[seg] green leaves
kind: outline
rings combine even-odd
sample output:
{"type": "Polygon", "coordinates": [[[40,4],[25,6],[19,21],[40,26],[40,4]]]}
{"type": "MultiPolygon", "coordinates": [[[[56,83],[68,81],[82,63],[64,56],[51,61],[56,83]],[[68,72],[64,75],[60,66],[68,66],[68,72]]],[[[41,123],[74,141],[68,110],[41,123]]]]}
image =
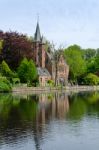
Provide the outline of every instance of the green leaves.
{"type": "Polygon", "coordinates": [[[0,92],[7,92],[11,91],[12,87],[10,83],[7,79],[6,77],[2,77],[0,74],[0,92]]]}
{"type": "Polygon", "coordinates": [[[9,67],[7,63],[3,60],[1,66],[1,73],[5,76],[10,77],[14,76],[14,74],[10,68],[9,67]]]}
{"type": "Polygon", "coordinates": [[[80,47],[76,45],[72,45],[74,46],[71,46],[64,50],[66,51],[64,52],[66,60],[70,68],[70,78],[74,81],[76,81],[78,76],[79,76],[85,73],[86,71],[86,64],[83,58],[83,56],[82,51],[80,47]]]}
{"type": "Polygon", "coordinates": [[[86,84],[89,85],[98,85],[99,83],[99,77],[91,73],[90,73],[84,78],[86,79],[84,79],[86,84]]]}
{"type": "Polygon", "coordinates": [[[28,61],[27,58],[24,58],[21,63],[19,67],[18,68],[18,74],[20,79],[22,83],[26,83],[31,82],[29,83],[33,82],[33,79],[34,81],[37,77],[37,70],[35,65],[33,61],[33,60],[28,61]]]}
{"type": "Polygon", "coordinates": [[[28,77],[30,81],[35,80],[37,77],[37,70],[35,65],[33,61],[34,60],[30,60],[28,63],[29,68],[28,73],[28,77]]]}

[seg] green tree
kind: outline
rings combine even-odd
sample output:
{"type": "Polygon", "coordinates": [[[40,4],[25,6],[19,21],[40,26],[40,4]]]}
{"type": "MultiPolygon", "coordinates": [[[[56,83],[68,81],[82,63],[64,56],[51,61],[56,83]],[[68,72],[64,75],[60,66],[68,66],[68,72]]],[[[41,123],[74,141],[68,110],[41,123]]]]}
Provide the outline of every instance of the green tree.
{"type": "Polygon", "coordinates": [[[97,56],[96,54],[95,60],[95,64],[94,62],[95,66],[95,72],[99,72],[99,54],[97,56]]]}
{"type": "Polygon", "coordinates": [[[87,61],[95,57],[96,53],[96,50],[94,49],[89,48],[84,50],[83,49],[84,55],[84,57],[87,61]]]}
{"type": "Polygon", "coordinates": [[[19,67],[18,68],[18,75],[22,83],[26,83],[28,80],[28,62],[27,58],[24,58],[21,62],[19,67]]]}
{"type": "Polygon", "coordinates": [[[12,87],[9,81],[8,79],[7,81],[7,78],[2,76],[1,74],[0,77],[0,92],[8,92],[12,90],[12,87]]]}
{"type": "Polygon", "coordinates": [[[92,58],[87,61],[86,60],[87,69],[87,73],[95,73],[96,69],[96,66],[95,57],[92,58]]]}
{"type": "Polygon", "coordinates": [[[70,80],[75,81],[73,82],[77,82],[78,77],[80,76],[86,72],[86,63],[83,57],[83,54],[81,49],[78,45],[75,45],[71,46],[66,49],[65,49],[64,53],[66,60],[69,65],[70,69],[70,77],[69,75],[70,80]]]}
{"type": "Polygon", "coordinates": [[[86,84],[89,85],[98,85],[99,83],[99,77],[94,74],[90,73],[84,78],[86,79],[84,79],[86,84]]]}
{"type": "Polygon", "coordinates": [[[85,49],[83,50],[84,58],[86,62],[87,69],[87,73],[95,73],[95,58],[97,54],[97,51],[95,49],[87,48],[89,49],[85,49]]]}
{"type": "Polygon", "coordinates": [[[88,73],[93,73],[99,75],[99,53],[97,53],[96,56],[91,59],[89,59],[91,60],[87,62],[87,67],[88,73]]]}
{"type": "Polygon", "coordinates": [[[10,68],[9,67],[7,63],[3,60],[1,66],[1,72],[3,76],[9,77],[13,77],[14,75],[14,74],[10,68]]]}
{"type": "Polygon", "coordinates": [[[29,68],[27,69],[29,69],[28,72],[28,79],[31,83],[32,82],[37,79],[37,70],[35,65],[33,61],[34,60],[30,60],[28,63],[29,68]]]}
{"type": "Polygon", "coordinates": [[[35,65],[33,61],[33,60],[28,61],[27,58],[24,58],[21,63],[19,67],[18,68],[18,74],[20,79],[22,83],[29,83],[27,82],[32,83],[37,77],[37,70],[35,65]]]}

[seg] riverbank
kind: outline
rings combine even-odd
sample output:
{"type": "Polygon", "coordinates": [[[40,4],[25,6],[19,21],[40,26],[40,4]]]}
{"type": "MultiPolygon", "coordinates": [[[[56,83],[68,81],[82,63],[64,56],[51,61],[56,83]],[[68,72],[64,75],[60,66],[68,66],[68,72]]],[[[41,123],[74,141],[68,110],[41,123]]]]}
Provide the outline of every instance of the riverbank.
{"type": "Polygon", "coordinates": [[[99,90],[99,86],[80,86],[76,85],[78,86],[73,86],[59,87],[27,87],[25,86],[13,87],[12,92],[17,93],[42,93],[43,92],[44,93],[61,91],[66,92],[74,92],[89,91],[94,91],[99,90]]]}

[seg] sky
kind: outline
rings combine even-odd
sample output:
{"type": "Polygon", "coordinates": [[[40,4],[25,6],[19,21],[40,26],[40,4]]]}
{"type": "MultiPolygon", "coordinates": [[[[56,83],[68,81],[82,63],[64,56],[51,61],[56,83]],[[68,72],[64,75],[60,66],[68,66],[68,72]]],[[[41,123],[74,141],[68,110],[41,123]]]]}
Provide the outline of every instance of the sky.
{"type": "Polygon", "coordinates": [[[74,44],[80,45],[83,48],[99,48],[99,0],[0,0],[0,30],[7,31],[17,31],[17,32],[26,34],[30,36],[34,36],[34,34],[37,22],[37,14],[39,14],[39,21],[41,33],[44,36],[51,42],[53,42],[56,47],[67,47],[74,44]]]}

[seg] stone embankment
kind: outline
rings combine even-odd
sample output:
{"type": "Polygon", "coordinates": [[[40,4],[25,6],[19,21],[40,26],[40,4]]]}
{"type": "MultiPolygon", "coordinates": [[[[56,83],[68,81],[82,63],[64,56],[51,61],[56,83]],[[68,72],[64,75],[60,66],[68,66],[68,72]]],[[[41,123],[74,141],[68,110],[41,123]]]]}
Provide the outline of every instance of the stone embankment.
{"type": "Polygon", "coordinates": [[[12,89],[13,92],[22,93],[32,93],[30,92],[34,93],[38,93],[39,91],[39,93],[46,92],[53,92],[58,91],[69,92],[73,92],[88,91],[94,91],[99,90],[99,86],[73,86],[59,87],[32,87],[21,86],[17,87],[13,87],[13,91],[12,89]]]}

